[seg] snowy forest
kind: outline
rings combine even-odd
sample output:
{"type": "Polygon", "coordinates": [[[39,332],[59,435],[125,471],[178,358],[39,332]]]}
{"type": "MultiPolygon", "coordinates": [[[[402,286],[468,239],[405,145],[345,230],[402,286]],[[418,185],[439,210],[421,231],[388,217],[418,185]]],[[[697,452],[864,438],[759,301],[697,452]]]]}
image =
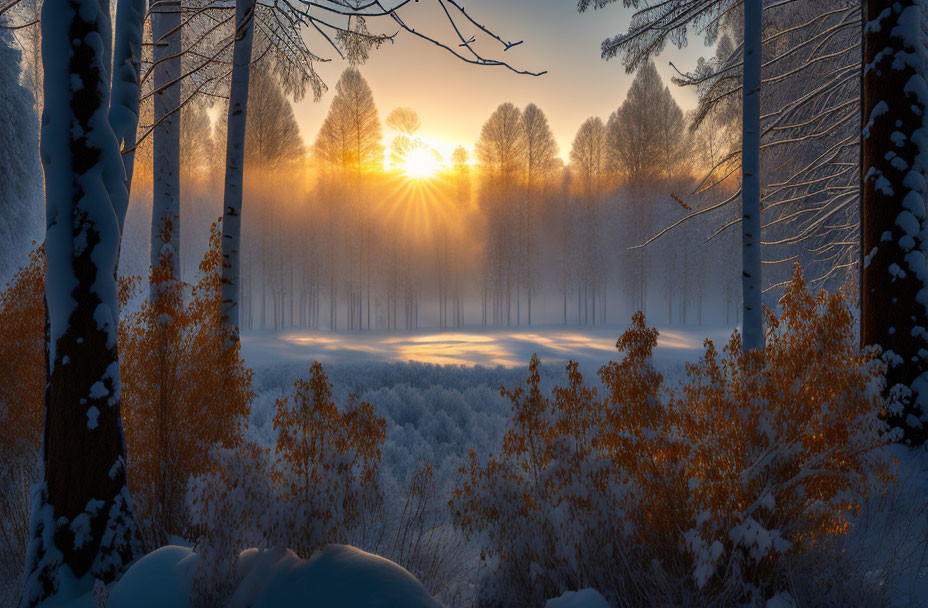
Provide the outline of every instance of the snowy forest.
{"type": "Polygon", "coordinates": [[[0,581],[0,606],[61,608],[318,606],[343,608],[912,607],[928,605],[928,155],[928,3],[923,0],[44,0],[0,0],[0,581]]]}
{"type": "MultiPolygon", "coordinates": [[[[424,127],[415,109],[405,106],[382,112],[359,67],[347,67],[334,86],[328,111],[314,142],[304,142],[283,87],[260,63],[250,74],[256,92],[248,98],[253,118],[246,124],[244,197],[250,201],[242,237],[241,326],[243,330],[303,328],[337,330],[448,328],[469,325],[518,327],[535,324],[604,325],[621,323],[652,299],[652,309],[668,324],[734,323],[738,314],[737,271],[720,276],[711,272],[718,259],[737,255],[735,230],[703,247],[710,227],[727,218],[723,209],[684,233],[685,243],[658,243],[641,252],[628,250],[669,221],[683,218],[690,203],[674,200],[668,193],[692,193],[698,177],[719,162],[737,128],[717,119],[693,129],[652,64],[638,71],[627,97],[609,117],[591,117],[579,125],[564,163],[543,110],[533,102],[520,109],[505,101],[484,121],[477,140],[455,147],[447,160],[416,133],[424,127]]],[[[208,97],[180,112],[180,226],[180,260],[182,277],[191,281],[208,239],[208,225],[221,215],[221,201],[210,195],[222,189],[226,109],[208,97]]],[[[150,238],[152,149],[148,139],[137,150],[138,183],[125,234],[143,245],[150,238]]],[[[122,273],[144,275],[150,259],[142,256],[124,261],[122,273]]],[[[718,184],[713,193],[733,191],[733,184],[718,184]]]]}

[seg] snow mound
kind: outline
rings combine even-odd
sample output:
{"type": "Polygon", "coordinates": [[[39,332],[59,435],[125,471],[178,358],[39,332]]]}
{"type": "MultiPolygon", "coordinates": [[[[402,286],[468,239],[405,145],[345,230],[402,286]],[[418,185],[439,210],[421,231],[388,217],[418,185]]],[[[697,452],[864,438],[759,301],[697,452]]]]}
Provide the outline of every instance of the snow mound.
{"type": "Polygon", "coordinates": [[[609,604],[599,592],[590,588],[577,591],[568,591],[558,598],[549,600],[546,604],[544,608],[610,608],[609,604]]]}
{"type": "Polygon", "coordinates": [[[189,598],[196,571],[201,560],[189,547],[165,546],[143,557],[129,568],[118,583],[114,585],[107,602],[107,608],[159,608],[169,606],[182,608],[190,605],[189,598]]]}
{"type": "Polygon", "coordinates": [[[309,560],[300,560],[291,552],[285,553],[271,551],[260,554],[247,552],[240,557],[240,569],[248,572],[230,604],[234,608],[250,606],[256,608],[285,608],[291,606],[338,606],[342,608],[441,608],[417,579],[402,567],[386,559],[346,545],[329,545],[316,552],[309,560]]]}
{"type": "MultiPolygon", "coordinates": [[[[417,579],[402,567],[384,558],[344,545],[327,545],[305,561],[288,549],[265,550],[249,549],[240,554],[236,570],[242,579],[229,603],[230,608],[338,607],[343,608],[441,608],[417,579]]],[[[189,547],[166,546],[144,557],[131,567],[113,588],[106,608],[185,608],[192,605],[190,598],[193,582],[200,559],[189,547]]]]}
{"type": "Polygon", "coordinates": [[[795,608],[798,606],[790,594],[786,592],[778,593],[766,602],[766,608],[795,608]]]}

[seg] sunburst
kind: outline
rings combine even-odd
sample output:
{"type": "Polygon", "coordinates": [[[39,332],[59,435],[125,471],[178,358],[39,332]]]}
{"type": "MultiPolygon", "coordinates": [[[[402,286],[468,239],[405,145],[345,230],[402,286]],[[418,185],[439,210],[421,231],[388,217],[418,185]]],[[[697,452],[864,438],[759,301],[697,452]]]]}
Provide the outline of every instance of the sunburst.
{"type": "Polygon", "coordinates": [[[431,148],[425,147],[416,147],[409,151],[403,161],[403,171],[407,178],[412,179],[429,179],[434,177],[440,169],[440,162],[435,153],[431,148]]]}

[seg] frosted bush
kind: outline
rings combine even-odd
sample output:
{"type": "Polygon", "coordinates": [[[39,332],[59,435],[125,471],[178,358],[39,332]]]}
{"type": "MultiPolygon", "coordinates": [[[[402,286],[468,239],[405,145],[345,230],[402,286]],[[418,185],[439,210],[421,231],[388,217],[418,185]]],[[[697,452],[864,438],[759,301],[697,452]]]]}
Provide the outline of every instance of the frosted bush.
{"type": "Polygon", "coordinates": [[[590,587],[600,590],[612,603],[624,605],[689,604],[762,605],[800,578],[805,556],[835,547],[834,538],[844,536],[868,493],[891,480],[890,461],[883,447],[893,437],[878,416],[886,409],[880,394],[883,366],[872,351],[860,352],[853,332],[853,319],[844,294],[810,296],[798,266],[778,318],[769,314],[766,351],[743,353],[737,331],[720,357],[710,340],[700,362],[688,366],[688,381],[674,391],[666,388],[651,359],[658,338],[639,312],[616,346],[624,358],[601,367],[602,392],[585,384],[576,363],[567,365],[568,384],[547,394],[541,389],[538,359],[533,357],[525,387],[501,391],[512,402],[512,413],[500,456],[480,464],[474,452],[452,501],[456,524],[468,535],[483,541],[486,569],[479,604],[539,606],[569,590],[590,587]]]}

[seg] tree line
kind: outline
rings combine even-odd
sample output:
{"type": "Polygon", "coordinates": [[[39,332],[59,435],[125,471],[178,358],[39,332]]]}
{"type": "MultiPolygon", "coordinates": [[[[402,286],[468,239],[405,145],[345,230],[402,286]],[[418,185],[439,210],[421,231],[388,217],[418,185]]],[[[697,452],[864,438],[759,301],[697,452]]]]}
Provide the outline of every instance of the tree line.
{"type": "MultiPolygon", "coordinates": [[[[698,173],[712,163],[722,140],[731,138],[734,128],[720,121],[693,130],[651,62],[638,71],[626,97],[606,120],[596,117],[581,122],[564,162],[545,113],[538,105],[502,103],[486,120],[470,152],[462,144],[446,159],[438,159],[436,176],[411,178],[402,168],[416,154],[440,155],[421,136],[423,124],[414,109],[405,107],[382,113],[359,67],[348,67],[335,85],[328,112],[312,145],[304,144],[283,87],[264,68],[251,70],[257,88],[249,101],[255,112],[246,124],[244,199],[248,204],[242,243],[241,327],[248,329],[414,329],[419,327],[524,326],[541,323],[592,325],[622,322],[632,311],[648,307],[668,323],[701,322],[706,308],[717,322],[737,319],[737,299],[730,288],[732,277],[710,271],[731,249],[730,237],[702,246],[710,224],[694,224],[671,246],[663,242],[632,250],[665,221],[704,199],[688,196],[698,173]],[[689,203],[679,204],[670,193],[685,195],[689,203]]],[[[194,259],[192,242],[205,240],[198,234],[220,211],[214,192],[222,176],[220,151],[224,146],[224,108],[203,103],[181,109],[182,213],[192,234],[181,239],[182,259],[194,259]]],[[[142,147],[141,198],[146,198],[151,154],[142,147]]],[[[126,272],[138,272],[146,262],[138,258],[126,272]]]]}

